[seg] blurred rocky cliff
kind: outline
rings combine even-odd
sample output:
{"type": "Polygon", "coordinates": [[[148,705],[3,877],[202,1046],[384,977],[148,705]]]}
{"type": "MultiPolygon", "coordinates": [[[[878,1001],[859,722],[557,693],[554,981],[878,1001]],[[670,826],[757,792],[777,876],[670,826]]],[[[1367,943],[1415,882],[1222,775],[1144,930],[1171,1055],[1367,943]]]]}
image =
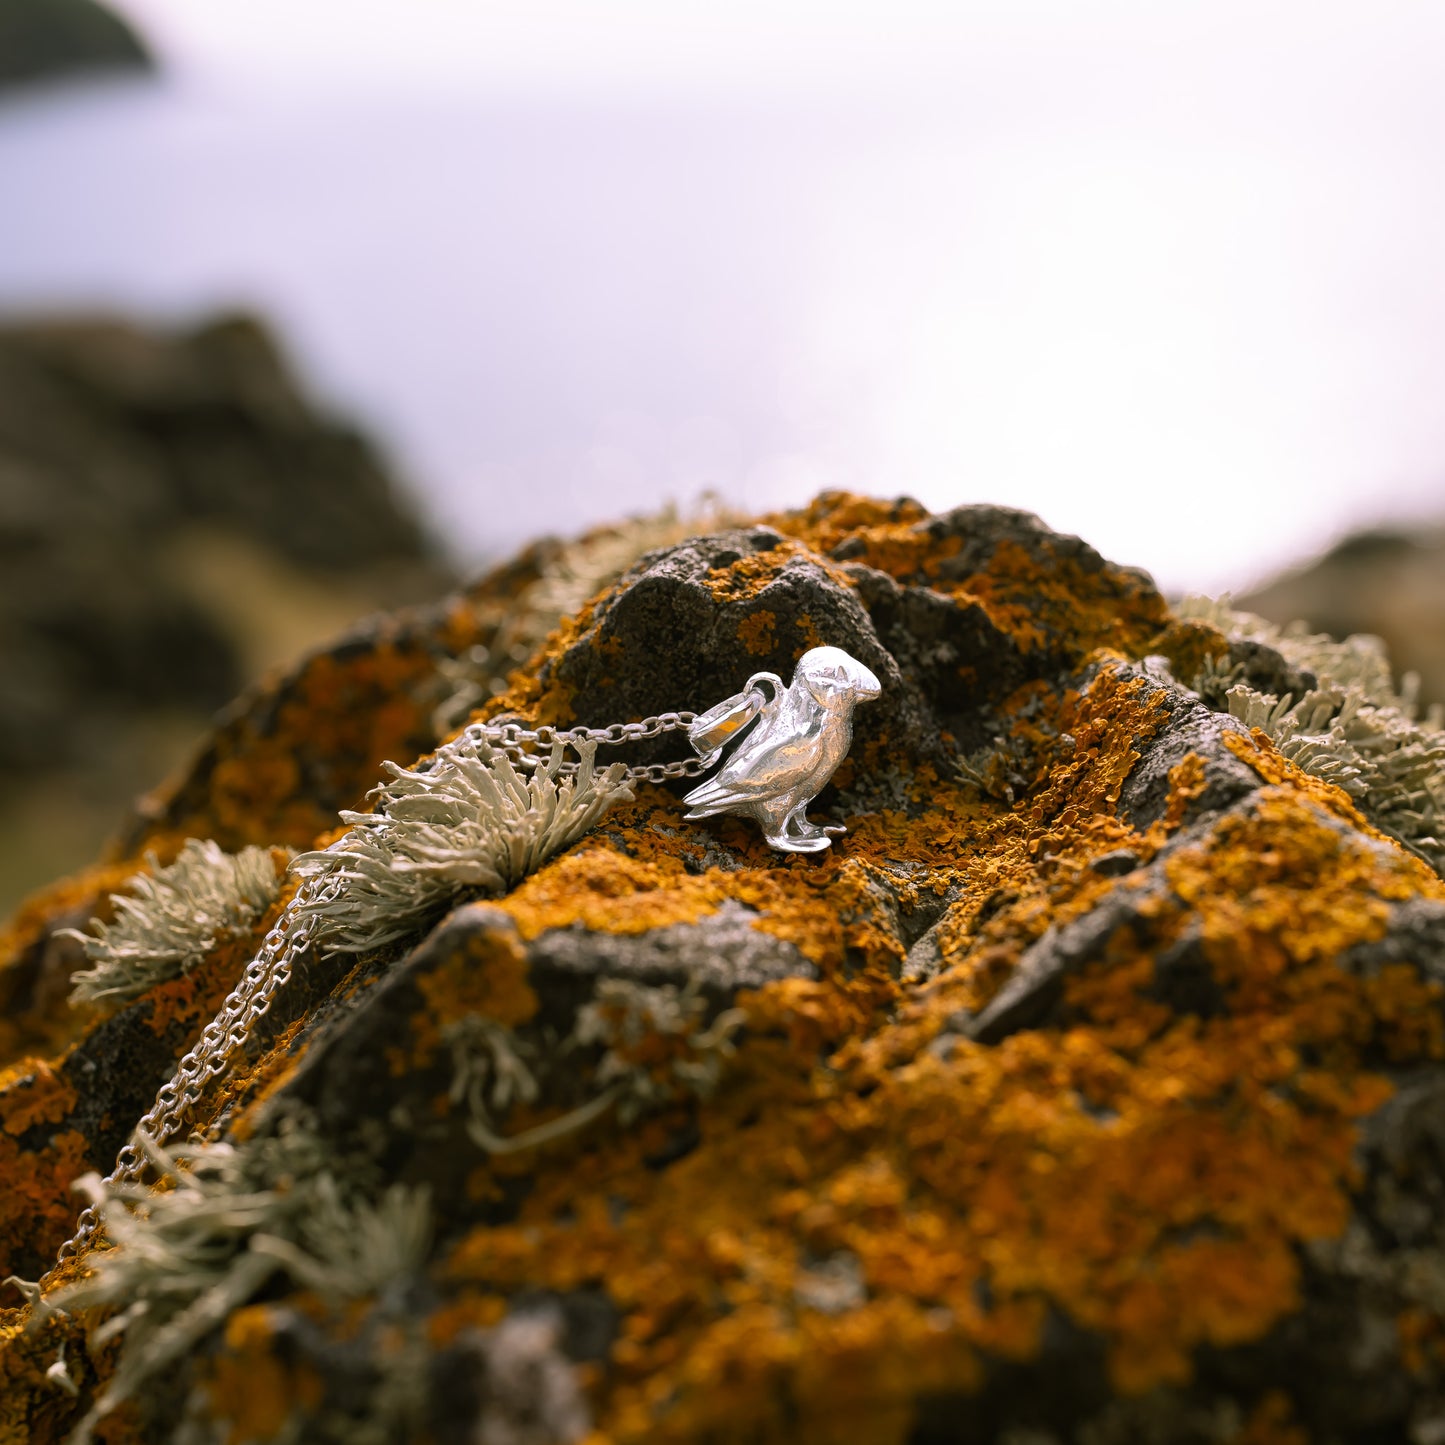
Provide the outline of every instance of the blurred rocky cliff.
{"type": "Polygon", "coordinates": [[[234,316],[168,335],[106,318],[0,328],[0,639],[6,678],[0,697],[0,909],[37,882],[88,857],[126,811],[138,779],[153,784],[179,761],[216,709],[265,671],[369,611],[431,596],[449,584],[450,574],[370,444],[350,428],[318,413],[300,390],[272,339],[256,321],[234,316]]]}
{"type": "Polygon", "coordinates": [[[112,11],[92,0],[0,0],[0,90],[84,73],[149,70],[153,64],[149,52],[132,28],[112,11]]]}
{"type": "Polygon", "coordinates": [[[1445,702],[1445,524],[1411,530],[1384,528],[1365,530],[1350,536],[1309,565],[1289,571],[1239,600],[1241,606],[1282,626],[1305,618],[1311,627],[1340,638],[1359,632],[1383,638],[1392,661],[1402,673],[1419,673],[1422,703],[1445,702]]]}

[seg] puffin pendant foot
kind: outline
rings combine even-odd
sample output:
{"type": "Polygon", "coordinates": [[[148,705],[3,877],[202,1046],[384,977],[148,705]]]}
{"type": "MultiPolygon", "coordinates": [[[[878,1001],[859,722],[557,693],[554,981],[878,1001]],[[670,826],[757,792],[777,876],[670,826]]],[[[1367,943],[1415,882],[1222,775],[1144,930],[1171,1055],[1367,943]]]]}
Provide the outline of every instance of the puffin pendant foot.
{"type": "Polygon", "coordinates": [[[820,828],[809,823],[805,817],[790,817],[779,831],[765,833],[765,839],[770,846],[778,850],[799,853],[821,852],[831,845],[832,838],[846,834],[847,828],[841,825],[828,825],[820,828]]]}

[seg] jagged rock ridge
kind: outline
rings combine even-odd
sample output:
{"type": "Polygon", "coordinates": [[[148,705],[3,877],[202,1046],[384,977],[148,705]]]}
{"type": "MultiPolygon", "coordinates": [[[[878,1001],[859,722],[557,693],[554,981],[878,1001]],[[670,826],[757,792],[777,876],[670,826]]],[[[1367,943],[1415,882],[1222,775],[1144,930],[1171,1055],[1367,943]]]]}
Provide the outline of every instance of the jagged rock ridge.
{"type": "MultiPolygon", "coordinates": [[[[710,702],[822,641],[847,648],[884,680],[885,699],[858,714],[854,754],[815,808],[851,829],[829,855],[783,859],[736,818],[687,824],[676,792],[650,786],[506,895],[460,903],[422,934],[361,955],[321,954],[300,974],[195,1119],[222,1142],[195,1167],[245,1181],[292,1252],[110,1418],[110,1440],[368,1439],[825,1442],[1427,1440],[1445,1415],[1442,1091],[1445,888],[1426,864],[1371,826],[1344,793],[1291,764],[1261,735],[1173,680],[1227,660],[1262,688],[1289,667],[1277,653],[1171,617],[1150,582],[1018,513],[975,507],[944,514],[829,494],[809,508],[653,552],[559,627],[482,711],[489,716],[594,724],[710,702]],[[357,1261],[375,1211],[405,1222],[425,1207],[430,1242],[357,1261]],[[312,1239],[285,1211],[298,1187],[336,1200],[337,1240],[312,1239]]],[[[546,562],[539,553],[433,612],[374,626],[255,698],[129,840],[169,857],[187,835],[305,848],[337,807],[357,806],[384,751],[423,733],[445,657],[486,656],[546,562]]],[[[0,1081],[0,1238],[8,1268],[33,1277],[72,1222],[65,1186],[84,1167],[102,1168],[254,948],[261,924],[108,1018],[69,1021],[37,996],[13,1024],[15,1060],[0,1081]]],[[[59,1439],[119,1366],[78,1316],[23,1335],[21,1309],[0,1317],[0,1438],[59,1439]],[[42,1378],[63,1340],[75,1401],[42,1378]]],[[[57,914],[86,909],[133,861],[39,897],[11,936],[10,969],[31,967],[57,914]]],[[[234,1284],[257,1235],[231,1227],[197,1279],[234,1284]]],[[[189,1259],[176,1209],[150,1226],[158,1258],[189,1259]]]]}

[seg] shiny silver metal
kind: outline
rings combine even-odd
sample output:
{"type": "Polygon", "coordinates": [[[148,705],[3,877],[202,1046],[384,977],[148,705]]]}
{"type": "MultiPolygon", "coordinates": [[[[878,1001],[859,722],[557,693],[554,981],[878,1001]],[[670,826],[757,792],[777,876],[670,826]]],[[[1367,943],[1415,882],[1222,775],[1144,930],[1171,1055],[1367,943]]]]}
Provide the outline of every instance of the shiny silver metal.
{"type": "MultiPolygon", "coordinates": [[[[136,1128],[162,1144],[177,1132],[190,1108],[201,1098],[205,1084],[226,1070],[238,1049],[247,1041],[257,1021],[269,1011],[277,993],[288,983],[298,958],[310,947],[316,926],[315,908],[337,898],[344,883],[339,876],[318,883],[304,882],[263,940],[262,945],[193,1048],[182,1058],[172,1079],[162,1086],[150,1110],[139,1120],[136,1128]]],[[[134,1142],[127,1142],[118,1153],[116,1165],[104,1183],[132,1182],[140,1178],[148,1161],[134,1142]]],[[[87,1206],[78,1217],[76,1233],[59,1248],[57,1259],[63,1261],[93,1239],[100,1223],[94,1206],[87,1206]]]]}
{"type": "Polygon", "coordinates": [[[858,702],[874,700],[882,693],[877,676],[847,653],[835,647],[812,648],[799,659],[791,687],[785,688],[777,675],[766,671],[751,677],[745,690],[695,719],[688,735],[705,768],[716,763],[734,740],[738,740],[718,774],[685,796],[690,820],[733,812],[756,820],[772,848],[790,852],[816,852],[830,847],[832,837],[847,831],[839,826],[819,828],[808,822],[805,809],[829,781],[851,746],[853,709],[858,702]]]}
{"type": "MultiPolygon", "coordinates": [[[[565,731],[546,726],[529,730],[517,724],[472,723],[462,731],[474,741],[484,741],[504,752],[514,765],[530,770],[549,762],[551,747],[558,742],[566,746],[588,741],[604,745],[617,745],[649,739],[671,731],[690,728],[696,715],[688,711],[677,711],[649,717],[637,722],[611,724],[603,728],[576,727],[565,731]]],[[[695,758],[665,763],[631,766],[625,774],[631,780],[659,783],[671,779],[700,776],[709,764],[695,758]]],[[[580,764],[563,761],[557,769],[557,776],[574,775],[580,764]]]]}

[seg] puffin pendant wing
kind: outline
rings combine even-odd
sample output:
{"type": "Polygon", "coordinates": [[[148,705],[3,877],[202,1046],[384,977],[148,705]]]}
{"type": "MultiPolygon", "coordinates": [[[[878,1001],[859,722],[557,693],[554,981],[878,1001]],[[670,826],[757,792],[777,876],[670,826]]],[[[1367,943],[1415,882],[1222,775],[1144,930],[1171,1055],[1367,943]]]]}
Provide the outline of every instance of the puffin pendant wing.
{"type": "Polygon", "coordinates": [[[704,767],[711,767],[717,760],[723,747],[751,723],[771,700],[757,684],[766,682],[772,685],[774,699],[784,692],[781,678],[770,672],[762,672],[751,677],[744,691],[725,700],[696,718],[688,729],[689,742],[702,757],[704,767]]]}

